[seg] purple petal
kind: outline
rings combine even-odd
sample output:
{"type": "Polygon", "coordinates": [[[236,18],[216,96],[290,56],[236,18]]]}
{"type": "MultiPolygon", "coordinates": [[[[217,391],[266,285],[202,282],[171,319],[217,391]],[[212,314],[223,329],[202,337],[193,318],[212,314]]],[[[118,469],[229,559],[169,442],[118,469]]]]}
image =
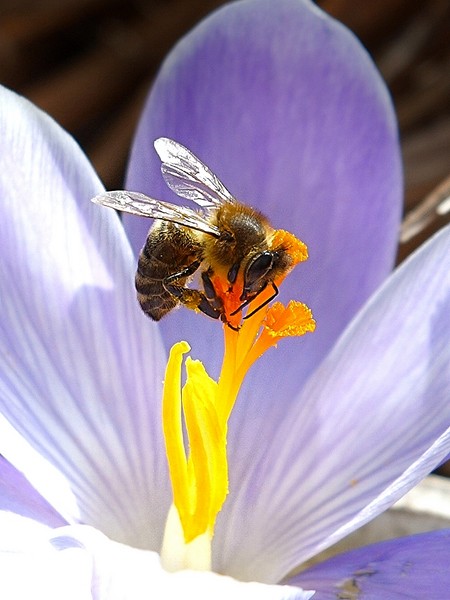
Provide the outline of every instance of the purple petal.
{"type": "MultiPolygon", "coordinates": [[[[190,148],[211,167],[234,194],[270,215],[276,226],[290,229],[308,243],[311,259],[304,265],[299,265],[283,286],[283,299],[296,298],[308,301],[318,321],[317,331],[301,340],[287,340],[260,360],[248,375],[231,420],[229,447],[235,491],[248,479],[249,464],[266,464],[266,446],[285,415],[286,405],[296,397],[307,376],[315,369],[349,319],[391,268],[396,241],[401,193],[401,177],[396,125],[389,96],[366,52],[349,32],[319,11],[312,3],[296,0],[232,2],[198,26],[187,38],[180,42],[164,64],[150,96],[138,130],[130,164],[127,187],[162,199],[175,200],[161,178],[159,159],[153,149],[153,140],[162,135],[174,138],[190,148]]],[[[182,309],[162,321],[161,330],[168,344],[184,338],[192,344],[192,356],[202,359],[212,375],[216,376],[222,351],[216,323],[182,309]]],[[[136,248],[144,242],[148,222],[132,217],[124,221],[136,248]]],[[[247,560],[230,544],[225,551],[227,559],[219,562],[252,572],[247,560]]],[[[223,521],[229,532],[239,532],[242,521],[236,509],[231,522],[223,521]]],[[[263,543],[263,528],[255,536],[261,543],[248,544],[259,552],[263,543]]]]}
{"type": "MultiPolygon", "coordinates": [[[[287,403],[328,350],[351,317],[393,266],[401,204],[401,171],[395,119],[388,93],[366,52],[350,32],[305,0],[250,0],[231,3],[209,17],[175,47],[164,64],[149,97],[134,143],[126,188],[144,192],[159,199],[176,200],[161,178],[159,159],[153,149],[153,139],[165,135],[185,144],[213,169],[235,196],[268,214],[275,226],[291,230],[308,244],[311,257],[306,265],[300,265],[283,285],[282,299],[296,298],[308,302],[319,322],[316,333],[303,341],[299,357],[297,343],[286,342],[278,353],[260,361],[241,396],[249,419],[256,420],[261,412],[274,424],[277,408],[269,409],[274,396],[287,403]],[[269,375],[282,365],[285,375],[281,381],[269,375]]],[[[216,341],[218,324],[183,309],[165,319],[160,328],[168,346],[179,339],[186,339],[215,376],[220,359],[221,345],[216,341]]],[[[141,218],[125,218],[125,225],[136,250],[143,245],[149,223],[141,218]]]]}
{"type": "Polygon", "coordinates": [[[450,450],[450,272],[447,265],[450,254],[450,226],[437,235],[401,266],[357,316],[285,414],[285,420],[272,437],[260,440],[260,459],[240,465],[239,449],[231,449],[230,496],[222,514],[216,536],[217,568],[243,579],[264,574],[264,581],[277,581],[303,561],[340,539],[391,505],[441,462],[450,450]]]}
{"type": "MultiPolygon", "coordinates": [[[[134,259],[119,220],[113,211],[93,205],[89,200],[103,188],[86,158],[72,139],[49,118],[23,99],[4,89],[0,89],[0,184],[2,259],[0,263],[0,411],[34,448],[64,475],[77,499],[80,520],[97,526],[113,537],[149,547],[158,547],[170,496],[160,423],[160,400],[165,358],[158,331],[151,328],[137,305],[133,284],[134,259]]],[[[5,457],[30,479],[41,494],[52,503],[56,502],[36,453],[22,451],[19,437],[15,438],[0,419],[0,448],[5,457]]],[[[66,517],[70,510],[61,496],[56,508],[66,517]]]]}
{"type": "Polygon", "coordinates": [[[303,572],[288,583],[313,588],[317,590],[314,600],[334,600],[338,598],[357,598],[363,600],[402,600],[406,598],[447,598],[450,590],[450,529],[386,541],[375,544],[336,556],[303,572]]]}
{"type": "Polygon", "coordinates": [[[49,504],[12,465],[9,464],[4,458],[0,457],[0,510],[7,511],[38,521],[40,523],[55,527],[65,525],[65,521],[49,504]]]}

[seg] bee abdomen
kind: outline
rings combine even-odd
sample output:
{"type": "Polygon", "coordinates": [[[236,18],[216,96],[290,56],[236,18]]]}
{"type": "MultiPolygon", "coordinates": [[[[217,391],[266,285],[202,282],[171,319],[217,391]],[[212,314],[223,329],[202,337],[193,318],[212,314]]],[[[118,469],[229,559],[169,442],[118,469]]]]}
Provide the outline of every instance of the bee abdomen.
{"type": "MultiPolygon", "coordinates": [[[[179,304],[179,300],[165,288],[164,281],[170,276],[182,271],[199,257],[201,249],[189,231],[170,222],[155,221],[155,225],[151,228],[139,258],[135,282],[138,300],[143,311],[156,322],[179,304]]],[[[189,277],[179,277],[176,285],[184,286],[189,277]]]]}
{"type": "Polygon", "coordinates": [[[178,304],[178,300],[166,291],[163,284],[163,278],[167,275],[167,271],[159,274],[163,277],[154,278],[155,272],[150,270],[147,272],[150,274],[141,274],[138,269],[135,279],[135,285],[137,293],[137,298],[144,313],[154,320],[158,321],[178,304]]]}

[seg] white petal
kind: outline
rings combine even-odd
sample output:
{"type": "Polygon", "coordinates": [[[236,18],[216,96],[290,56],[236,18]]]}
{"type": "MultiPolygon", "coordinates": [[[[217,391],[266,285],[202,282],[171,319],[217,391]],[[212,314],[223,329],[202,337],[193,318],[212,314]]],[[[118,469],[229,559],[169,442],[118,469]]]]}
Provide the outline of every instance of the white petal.
{"type": "Polygon", "coordinates": [[[87,598],[94,600],[161,600],[179,598],[185,600],[227,600],[231,597],[260,600],[308,600],[313,594],[296,587],[284,586],[270,586],[254,582],[250,583],[239,582],[231,578],[209,572],[189,571],[170,573],[162,569],[158,555],[153,552],[139,550],[112,541],[95,529],[85,526],[68,526],[51,531],[47,528],[37,527],[35,523],[8,519],[9,528],[21,540],[17,543],[14,538],[1,546],[3,551],[0,555],[0,570],[3,574],[3,566],[13,567],[7,581],[13,591],[15,584],[20,593],[13,597],[18,599],[33,598],[65,598],[80,600],[87,598]],[[28,597],[24,592],[28,589],[32,590],[28,597]],[[30,587],[28,581],[32,581],[34,588],[30,587]]]}
{"type": "Polygon", "coordinates": [[[7,600],[92,600],[91,588],[92,570],[93,566],[91,556],[76,545],[64,552],[60,552],[52,546],[49,540],[52,535],[52,529],[29,519],[0,511],[0,598],[7,600]]]}

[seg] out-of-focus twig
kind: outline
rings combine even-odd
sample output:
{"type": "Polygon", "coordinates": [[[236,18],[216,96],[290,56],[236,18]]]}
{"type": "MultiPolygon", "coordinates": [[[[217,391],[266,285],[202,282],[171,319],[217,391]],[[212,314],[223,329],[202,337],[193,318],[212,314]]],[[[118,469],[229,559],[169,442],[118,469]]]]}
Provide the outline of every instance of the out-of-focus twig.
{"type": "Polygon", "coordinates": [[[432,233],[450,222],[450,175],[443,181],[413,209],[407,213],[403,221],[400,234],[400,240],[399,259],[400,261],[421,243],[429,237],[432,233]]]}
{"type": "Polygon", "coordinates": [[[407,214],[402,224],[400,240],[404,244],[420,233],[436,218],[445,218],[448,214],[450,217],[450,176],[449,176],[439,185],[417,206],[407,214]]]}

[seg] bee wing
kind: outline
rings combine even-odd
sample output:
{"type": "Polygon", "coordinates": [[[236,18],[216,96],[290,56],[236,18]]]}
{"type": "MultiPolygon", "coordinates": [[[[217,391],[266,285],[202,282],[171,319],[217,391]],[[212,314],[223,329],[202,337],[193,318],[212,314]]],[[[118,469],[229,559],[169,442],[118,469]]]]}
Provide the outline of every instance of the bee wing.
{"type": "Polygon", "coordinates": [[[179,206],[169,203],[153,199],[141,193],[124,191],[109,191],[98,195],[92,198],[92,202],[118,210],[139,216],[148,217],[169,221],[218,237],[220,234],[218,228],[210,224],[207,218],[201,214],[187,207],[179,206]]]}
{"type": "Polygon", "coordinates": [[[227,202],[235,202],[234,198],[214,173],[190,151],[180,144],[168,138],[160,137],[154,143],[155,148],[162,162],[161,168],[162,174],[167,184],[177,195],[194,201],[204,208],[216,208],[227,202]]]}

